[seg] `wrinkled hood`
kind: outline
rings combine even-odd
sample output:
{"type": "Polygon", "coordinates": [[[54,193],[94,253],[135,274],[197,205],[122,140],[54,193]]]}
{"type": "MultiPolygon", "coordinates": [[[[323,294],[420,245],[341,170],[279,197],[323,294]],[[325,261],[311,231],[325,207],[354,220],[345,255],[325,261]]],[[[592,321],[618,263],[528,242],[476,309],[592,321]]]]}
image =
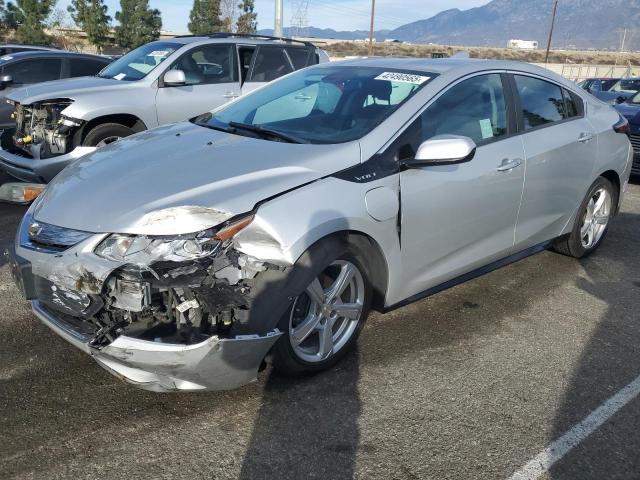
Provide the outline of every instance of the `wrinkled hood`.
{"type": "Polygon", "coordinates": [[[36,84],[12,91],[7,97],[11,100],[27,105],[40,101],[58,98],[70,98],[74,99],[83,94],[93,94],[98,91],[102,92],[106,89],[119,88],[133,82],[124,82],[109,78],[103,78],[95,76],[88,76],[86,77],[81,77],[58,80],[36,84]]]}
{"type": "Polygon", "coordinates": [[[626,102],[621,104],[616,105],[616,110],[626,118],[631,123],[636,124],[640,124],[640,104],[631,104],[626,102]]]}
{"type": "Polygon", "coordinates": [[[282,143],[228,134],[183,122],[134,135],[97,150],[68,166],[50,183],[34,208],[34,218],[39,221],[69,228],[99,233],[107,232],[164,235],[190,233],[215,226],[229,218],[252,210],[258,202],[352,166],[360,162],[360,148],[358,142],[336,145],[313,145],[282,143]]]}

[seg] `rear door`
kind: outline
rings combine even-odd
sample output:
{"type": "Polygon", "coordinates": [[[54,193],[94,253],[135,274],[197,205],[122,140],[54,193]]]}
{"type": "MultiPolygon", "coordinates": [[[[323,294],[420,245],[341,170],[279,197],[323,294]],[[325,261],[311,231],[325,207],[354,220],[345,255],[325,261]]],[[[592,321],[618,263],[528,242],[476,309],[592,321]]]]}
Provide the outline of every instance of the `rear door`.
{"type": "Polygon", "coordinates": [[[560,86],[545,79],[523,74],[513,75],[515,91],[518,95],[519,126],[526,156],[526,180],[516,233],[516,248],[523,249],[554,238],[560,234],[571,219],[586,193],[597,158],[597,144],[594,131],[584,114],[584,105],[579,96],[560,86]]]}
{"type": "Polygon", "coordinates": [[[474,76],[454,85],[431,104],[408,130],[418,132],[410,150],[400,145],[399,156],[405,157],[401,150],[414,154],[419,144],[435,136],[451,134],[465,136],[475,141],[477,148],[474,158],[464,163],[408,169],[400,173],[402,206],[401,234],[403,271],[406,281],[406,297],[415,294],[512,254],[516,221],[524,182],[524,153],[520,137],[510,135],[515,127],[514,111],[509,100],[509,85],[499,72],[474,76]]]}
{"type": "Polygon", "coordinates": [[[170,123],[187,119],[217,108],[240,95],[240,84],[238,72],[236,50],[235,45],[209,44],[193,48],[186,52],[173,63],[167,70],[176,69],[184,71],[186,79],[186,85],[180,86],[172,86],[164,85],[160,79],[156,99],[157,116],[159,124],[170,123]]]}

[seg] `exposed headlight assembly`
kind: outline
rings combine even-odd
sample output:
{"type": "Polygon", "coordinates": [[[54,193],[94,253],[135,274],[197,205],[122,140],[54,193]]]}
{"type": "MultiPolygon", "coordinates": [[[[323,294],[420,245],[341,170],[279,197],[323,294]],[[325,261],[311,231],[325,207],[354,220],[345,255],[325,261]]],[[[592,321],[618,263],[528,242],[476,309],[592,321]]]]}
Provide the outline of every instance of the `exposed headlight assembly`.
{"type": "Polygon", "coordinates": [[[150,265],[156,262],[163,261],[181,262],[203,258],[213,255],[225,241],[230,239],[252,222],[254,216],[249,216],[218,229],[211,229],[192,235],[182,235],[174,237],[166,237],[122,234],[111,234],[98,245],[94,252],[101,257],[116,261],[140,265],[150,265]]]}

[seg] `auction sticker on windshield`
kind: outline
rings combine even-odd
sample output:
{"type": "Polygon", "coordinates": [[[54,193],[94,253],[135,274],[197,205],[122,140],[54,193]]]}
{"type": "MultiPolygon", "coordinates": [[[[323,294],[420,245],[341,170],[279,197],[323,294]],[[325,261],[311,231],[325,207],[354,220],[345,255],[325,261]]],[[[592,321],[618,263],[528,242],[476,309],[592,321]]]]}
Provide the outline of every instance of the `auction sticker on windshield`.
{"type": "Polygon", "coordinates": [[[431,79],[431,77],[412,74],[403,73],[395,72],[384,72],[374,79],[379,80],[394,81],[404,83],[408,83],[416,85],[421,85],[431,79]]]}
{"type": "Polygon", "coordinates": [[[148,54],[148,56],[153,57],[158,57],[163,58],[169,55],[169,52],[160,50],[161,51],[153,51],[148,54]]]}

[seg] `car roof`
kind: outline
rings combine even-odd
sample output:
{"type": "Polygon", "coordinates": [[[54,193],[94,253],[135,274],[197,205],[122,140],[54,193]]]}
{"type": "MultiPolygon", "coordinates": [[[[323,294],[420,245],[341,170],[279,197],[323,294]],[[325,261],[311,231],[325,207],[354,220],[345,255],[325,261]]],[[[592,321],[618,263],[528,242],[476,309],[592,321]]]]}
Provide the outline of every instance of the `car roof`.
{"type": "Polygon", "coordinates": [[[232,43],[256,45],[282,45],[301,48],[308,47],[313,45],[307,42],[303,42],[284,38],[280,39],[246,35],[208,36],[197,36],[185,35],[154,41],[157,42],[172,42],[184,45],[198,43],[218,43],[227,44],[232,43]]]}
{"type": "Polygon", "coordinates": [[[538,73],[541,69],[530,64],[523,62],[499,60],[492,60],[461,58],[445,58],[439,59],[417,58],[391,57],[372,57],[366,58],[351,59],[335,62],[336,65],[365,66],[384,68],[390,68],[411,70],[421,72],[442,74],[456,70],[488,70],[511,69],[529,71],[538,73]]]}
{"type": "Polygon", "coordinates": [[[6,60],[4,61],[33,58],[50,58],[48,57],[57,58],[65,57],[72,58],[85,58],[99,60],[103,60],[106,62],[112,61],[109,58],[97,55],[59,50],[34,50],[32,51],[28,51],[12,53],[9,53],[1,58],[6,60]]]}
{"type": "Polygon", "coordinates": [[[46,51],[48,50],[59,51],[60,49],[53,47],[52,47],[37,45],[20,44],[14,43],[5,43],[0,45],[0,48],[29,48],[35,50],[39,50],[46,51]]]}

